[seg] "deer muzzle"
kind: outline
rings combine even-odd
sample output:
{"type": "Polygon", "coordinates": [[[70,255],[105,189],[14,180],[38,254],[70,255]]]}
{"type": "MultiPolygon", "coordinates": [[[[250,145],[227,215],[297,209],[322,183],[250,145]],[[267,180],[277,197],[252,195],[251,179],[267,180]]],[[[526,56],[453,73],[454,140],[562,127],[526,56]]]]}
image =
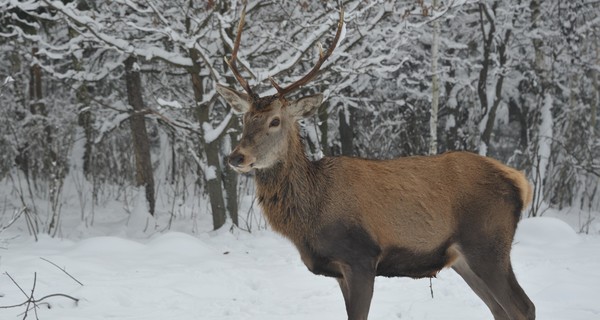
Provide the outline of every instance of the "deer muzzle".
{"type": "Polygon", "coordinates": [[[228,157],[228,164],[236,171],[241,173],[245,173],[250,171],[254,168],[255,158],[249,155],[238,147],[238,148],[234,149],[232,153],[228,157]]]}

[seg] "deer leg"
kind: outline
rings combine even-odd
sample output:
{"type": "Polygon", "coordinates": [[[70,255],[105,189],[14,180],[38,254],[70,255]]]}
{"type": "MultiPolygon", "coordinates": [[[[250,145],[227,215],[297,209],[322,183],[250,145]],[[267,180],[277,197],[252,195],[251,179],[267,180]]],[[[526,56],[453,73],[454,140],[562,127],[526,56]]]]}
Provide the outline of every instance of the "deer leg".
{"type": "Polygon", "coordinates": [[[502,307],[511,320],[531,320],[535,319],[535,307],[518,283],[512,269],[509,257],[505,263],[484,257],[473,260],[467,260],[468,265],[475,275],[483,281],[495,299],[502,307]]]}
{"type": "Polygon", "coordinates": [[[371,301],[373,293],[373,289],[375,276],[375,272],[372,268],[356,266],[344,266],[342,269],[343,278],[338,279],[344,297],[348,316],[348,320],[366,320],[368,316],[371,301]]]}
{"type": "Polygon", "coordinates": [[[349,296],[347,284],[344,278],[338,278],[335,280],[337,280],[343,295],[344,300],[346,309],[347,311],[349,308],[349,303],[348,305],[350,298],[349,296]]]}
{"type": "Polygon", "coordinates": [[[512,266],[509,265],[509,269],[508,280],[513,293],[518,297],[517,304],[522,313],[524,314],[526,319],[531,320],[535,319],[535,306],[532,301],[531,301],[517,281],[516,277],[513,271],[512,266]]]}
{"type": "Polygon", "coordinates": [[[500,304],[496,300],[486,285],[470,268],[463,258],[459,258],[452,267],[465,281],[470,287],[485,303],[493,314],[495,320],[510,320],[510,319],[500,304]]]}

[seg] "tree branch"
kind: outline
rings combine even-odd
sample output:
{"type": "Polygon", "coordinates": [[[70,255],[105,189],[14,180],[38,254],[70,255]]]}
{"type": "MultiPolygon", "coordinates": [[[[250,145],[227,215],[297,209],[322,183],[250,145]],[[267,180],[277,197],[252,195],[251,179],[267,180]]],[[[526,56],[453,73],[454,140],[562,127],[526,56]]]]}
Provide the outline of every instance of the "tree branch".
{"type": "MultiPolygon", "coordinates": [[[[42,257],[40,257],[40,259],[45,261],[51,264],[63,272],[72,279],[82,286],[85,286],[80,281],[75,278],[70,274],[63,268],[59,267],[58,265],[51,261],[42,257]]],[[[40,302],[42,300],[41,298],[40,302]]]]}
{"type": "Polygon", "coordinates": [[[4,309],[17,308],[22,306],[26,306],[25,310],[23,313],[23,320],[27,318],[28,313],[32,308],[35,314],[35,318],[38,319],[37,309],[39,308],[38,304],[43,301],[50,298],[55,297],[62,297],[67,298],[73,300],[77,304],[79,300],[78,299],[66,294],[58,293],[50,294],[36,300],[34,297],[37,281],[37,273],[34,273],[33,285],[31,290],[31,294],[27,295],[21,287],[8,272],[5,272],[5,275],[7,275],[19,290],[26,296],[27,300],[21,303],[13,305],[4,306],[0,306],[0,309],[4,309]]]}
{"type": "MultiPolygon", "coordinates": [[[[147,50],[136,48],[128,41],[110,36],[99,31],[94,28],[91,21],[86,21],[85,15],[74,11],[63,4],[53,1],[43,0],[47,5],[65,15],[69,20],[74,22],[88,30],[96,39],[110,46],[119,51],[132,54],[138,56],[147,56],[147,50]]],[[[153,47],[152,49],[153,57],[175,66],[180,67],[190,67],[192,63],[190,58],[175,54],[158,47],[153,47]]]]}

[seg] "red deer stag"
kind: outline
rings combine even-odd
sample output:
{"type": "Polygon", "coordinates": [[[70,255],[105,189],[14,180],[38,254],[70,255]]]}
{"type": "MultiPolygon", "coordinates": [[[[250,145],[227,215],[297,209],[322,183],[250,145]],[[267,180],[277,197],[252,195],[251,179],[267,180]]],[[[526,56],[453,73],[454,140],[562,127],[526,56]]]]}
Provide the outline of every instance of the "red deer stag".
{"type": "Polygon", "coordinates": [[[254,170],[258,200],[272,228],[291,240],[299,251],[302,260],[312,273],[337,278],[344,297],[348,318],[352,320],[367,319],[376,276],[421,278],[434,276],[445,267],[451,267],[461,276],[490,309],[495,319],[535,319],[535,307],[516,280],[511,265],[510,254],[513,238],[522,210],[531,202],[531,187],[523,174],[492,159],[465,152],[455,152],[434,156],[418,156],[387,160],[371,160],[348,157],[326,157],[313,163],[305,155],[297,120],[312,115],[322,102],[323,96],[319,94],[304,97],[297,100],[287,100],[286,95],[315,78],[323,62],[331,55],[339,39],[343,26],[343,10],[341,10],[335,38],[327,51],[321,53],[315,67],[299,80],[283,88],[270,79],[278,93],[260,98],[236,69],[236,61],[245,17],[245,7],[241,16],[231,57],[227,62],[246,94],[218,84],[217,90],[235,110],[244,114],[243,134],[240,142],[228,158],[229,165],[242,174],[254,170]]]}

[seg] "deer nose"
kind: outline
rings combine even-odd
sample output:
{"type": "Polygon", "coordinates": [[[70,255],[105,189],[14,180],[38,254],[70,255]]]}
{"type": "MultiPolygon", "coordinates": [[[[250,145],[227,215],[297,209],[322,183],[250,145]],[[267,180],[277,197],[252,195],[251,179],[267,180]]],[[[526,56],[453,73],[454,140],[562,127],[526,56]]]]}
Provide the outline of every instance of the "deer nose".
{"type": "Polygon", "coordinates": [[[244,162],[245,158],[243,154],[239,153],[233,153],[229,156],[228,163],[233,167],[240,167],[244,162]]]}

